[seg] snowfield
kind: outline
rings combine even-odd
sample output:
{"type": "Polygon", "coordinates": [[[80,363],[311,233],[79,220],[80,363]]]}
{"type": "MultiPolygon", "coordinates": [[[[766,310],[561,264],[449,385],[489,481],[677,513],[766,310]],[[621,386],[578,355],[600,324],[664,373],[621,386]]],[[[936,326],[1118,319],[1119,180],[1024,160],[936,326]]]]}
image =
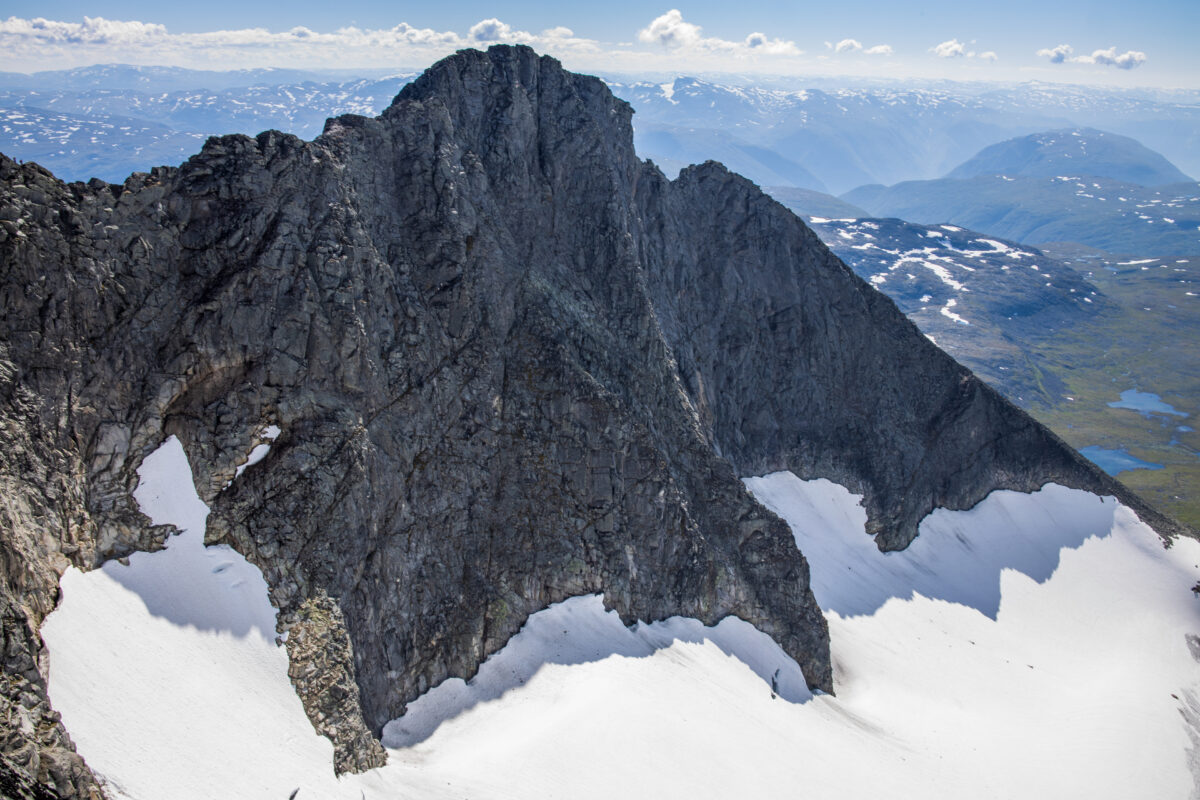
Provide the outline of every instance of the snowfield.
{"type": "Polygon", "coordinates": [[[136,500],[156,523],[172,522],[184,531],[163,551],[63,576],[61,604],[41,628],[49,651],[50,694],[79,750],[117,798],[327,798],[730,797],[949,798],[1074,797],[1195,797],[1200,747],[1200,601],[1189,591],[1200,575],[1200,543],[1182,539],[1166,550],[1155,534],[1115,500],[1051,485],[1031,495],[997,491],[969,512],[936,511],[922,523],[918,539],[904,552],[881,554],[864,531],[865,515],[857,496],[826,480],[804,482],[787,472],[745,480],[752,493],[787,520],[811,567],[813,590],[830,623],[836,696],[809,693],[799,669],[766,635],[732,617],[711,628],[681,617],[627,628],[598,596],[577,597],[540,612],[468,682],[453,678],[428,692],[383,731],[390,764],[362,775],[334,778],[330,743],[314,733],[288,680],[286,650],[275,643],[274,615],[261,574],[231,549],[202,546],[206,508],[195,494],[184,450],[173,436],[143,464],[136,500]]]}

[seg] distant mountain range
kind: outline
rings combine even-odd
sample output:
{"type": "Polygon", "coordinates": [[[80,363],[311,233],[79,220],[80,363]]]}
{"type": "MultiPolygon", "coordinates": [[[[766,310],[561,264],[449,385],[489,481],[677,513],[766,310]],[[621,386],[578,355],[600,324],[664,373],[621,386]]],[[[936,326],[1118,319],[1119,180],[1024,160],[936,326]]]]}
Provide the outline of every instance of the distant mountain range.
{"type": "Polygon", "coordinates": [[[1167,255],[1200,253],[1200,186],[1162,156],[1130,138],[1093,129],[1067,129],[1011,139],[985,148],[940,179],[902,182],[889,187],[876,184],[858,187],[838,198],[812,190],[772,185],[770,193],[801,216],[843,219],[890,217],[928,225],[946,223],[1025,244],[1071,241],[1116,253],[1167,255]]]}
{"type": "MultiPolygon", "coordinates": [[[[1200,143],[1194,134],[1200,127],[1200,97],[1195,93],[1134,92],[1034,83],[1010,86],[941,83],[927,88],[899,88],[891,85],[851,87],[822,84],[824,88],[763,88],[682,77],[667,81],[609,80],[614,92],[635,107],[635,139],[640,155],[665,163],[697,163],[716,156],[702,133],[716,130],[743,143],[770,151],[809,170],[830,192],[841,193],[861,184],[939,178],[989,145],[1016,137],[1066,128],[1093,127],[1132,137],[1166,156],[1186,173],[1200,174],[1200,143]],[[679,141],[695,146],[685,152],[679,141]]],[[[766,179],[772,184],[819,189],[814,184],[766,179]]]]}
{"type": "Polygon", "coordinates": [[[331,81],[330,76],[291,70],[257,70],[222,72],[110,66],[31,75],[0,74],[0,151],[23,160],[34,160],[68,180],[86,180],[93,177],[120,183],[130,174],[160,165],[180,163],[198,151],[207,136],[237,133],[252,135],[271,128],[311,139],[320,133],[327,118],[349,113],[374,116],[387,106],[413,74],[331,81]]]}
{"type": "MultiPolygon", "coordinates": [[[[687,164],[716,158],[770,189],[776,198],[803,216],[847,263],[886,292],[938,343],[1025,406],[1058,411],[1074,374],[1036,354],[1051,332],[1060,338],[1078,330],[1103,339],[1108,324],[1130,330],[1125,339],[1145,342],[1144,351],[1172,335],[1153,317],[1126,325],[1128,314],[1113,315],[1109,290],[1120,290],[1129,309],[1141,309],[1140,272],[1120,284],[1085,279],[1054,259],[1016,244],[1072,241],[1140,257],[1200,253],[1200,185],[1182,182],[1149,188],[1127,180],[1168,181],[1187,176],[1163,156],[1112,131],[1136,123],[1138,139],[1166,141],[1165,151],[1191,172],[1200,172],[1200,159],[1187,160],[1200,120],[1196,93],[1128,92],[1030,84],[1017,87],[934,85],[901,90],[885,85],[846,87],[818,81],[808,89],[739,86],[733,77],[717,82],[684,77],[661,81],[614,79],[609,83],[633,105],[637,151],[671,174],[687,164]],[[861,180],[949,174],[966,176],[859,188],[838,198],[824,192],[861,180]],[[1066,126],[1092,121],[1109,131],[1066,126]],[[851,223],[869,217],[904,217],[851,223]]],[[[210,134],[278,129],[313,138],[331,115],[378,113],[411,77],[409,73],[356,75],[279,70],[215,72],[107,65],[27,76],[0,74],[0,150],[24,160],[36,160],[69,181],[96,176],[119,183],[133,172],[187,160],[210,134]]],[[[1154,359],[1145,383],[1177,386],[1200,397],[1186,377],[1196,370],[1178,359],[1154,359]]],[[[1074,424],[1066,417],[1048,420],[1061,435],[1074,424]]],[[[1072,346],[1085,356],[1092,344],[1082,340],[1072,346]]],[[[1173,507],[1172,495],[1155,492],[1165,507],[1173,507]]],[[[1127,431],[1126,442],[1146,441],[1145,436],[1127,431]]],[[[1186,312],[1173,326],[1190,331],[1186,312]]],[[[1183,296],[1172,302],[1190,309],[1192,301],[1183,296]]],[[[1174,450],[1154,457],[1168,464],[1174,450]]]]}
{"type": "Polygon", "coordinates": [[[1035,177],[1053,177],[1067,175],[1101,176],[1124,182],[1150,186],[1188,182],[1192,180],[1160,154],[1149,149],[1134,139],[1089,128],[1052,131],[1015,138],[989,146],[944,176],[953,179],[1001,175],[1035,177]]]}
{"type": "MultiPolygon", "coordinates": [[[[1086,125],[1134,138],[1173,161],[1185,173],[1200,174],[1200,93],[1110,90],[1032,83],[1013,86],[938,82],[917,88],[888,84],[849,86],[826,79],[753,79],[723,76],[716,80],[674,76],[660,81],[614,74],[607,79],[613,91],[635,107],[635,142],[640,156],[656,161],[669,175],[688,164],[717,159],[762,185],[801,187],[840,194],[861,185],[938,178],[991,145],[1014,137],[1086,125]]],[[[238,132],[253,134],[272,128],[310,138],[320,132],[325,117],[345,113],[376,115],[415,73],[405,70],[346,73],[287,70],[194,71],[169,68],[104,65],[88,68],[23,75],[0,72],[0,108],[22,108],[87,116],[99,124],[112,116],[133,117],[201,136],[238,132]]],[[[54,173],[79,180],[90,177],[75,151],[40,153],[54,173]]],[[[98,176],[115,181],[156,164],[141,157],[98,176]]],[[[0,151],[28,159],[25,142],[3,136],[0,151]]],[[[178,163],[195,151],[183,145],[161,163],[178,163]]],[[[48,126],[45,139],[62,133],[48,126]]]]}
{"type": "Polygon", "coordinates": [[[1118,253],[1166,255],[1200,253],[1200,183],[1183,183],[1153,188],[1097,176],[1016,177],[983,175],[961,180],[947,179],[903,182],[890,187],[866,185],[843,195],[841,200],[866,209],[871,216],[896,217],[927,224],[948,223],[1029,244],[1072,241],[1118,253]]]}
{"type": "MultiPolygon", "coordinates": [[[[30,74],[0,71],[0,85],[12,89],[51,91],[84,92],[90,90],[156,92],[171,92],[202,89],[214,91],[243,87],[276,85],[306,82],[321,83],[384,77],[396,71],[381,69],[328,70],[305,70],[281,68],[268,68],[225,70],[199,70],[176,67],[115,64],[103,64],[62,70],[42,71],[30,74]]],[[[405,74],[416,74],[417,70],[400,70],[405,74]]]]}
{"type": "Polygon", "coordinates": [[[85,180],[95,177],[119,183],[135,171],[145,171],[153,166],[180,162],[200,149],[206,137],[200,133],[182,131],[160,123],[119,115],[83,115],[30,107],[0,107],[0,150],[26,161],[34,161],[53,170],[60,169],[65,180],[85,180]]]}
{"type": "Polygon", "coordinates": [[[1200,436],[1187,416],[1195,413],[1200,395],[1200,350],[1184,345],[1200,336],[1200,258],[1117,258],[1076,246],[1044,251],[950,225],[924,226],[893,219],[831,219],[809,216],[809,225],[847,265],[889,296],[935,342],[1077,448],[1102,462],[1105,455],[1124,454],[1120,480],[1188,524],[1200,527],[1200,436]],[[1130,390],[1165,401],[1174,411],[1141,413],[1117,402],[1130,390]]]}
{"type": "MultiPolygon", "coordinates": [[[[1088,323],[1114,311],[1115,305],[1073,267],[1036,249],[951,225],[924,226],[897,219],[834,219],[808,215],[806,221],[827,245],[860,276],[888,295],[936,343],[1023,407],[1056,405],[1061,402],[1063,382],[1037,362],[1033,345],[1065,329],[1088,323]]],[[[787,205],[786,196],[774,195],[787,205]]]]}
{"type": "Polygon", "coordinates": [[[906,179],[941,175],[988,144],[1021,133],[1058,126],[1056,118],[1041,113],[1001,113],[968,96],[932,90],[860,89],[823,90],[805,89],[791,91],[722,85],[684,76],[668,83],[610,84],[614,92],[635,107],[635,143],[643,157],[685,163],[700,162],[714,157],[702,133],[715,130],[746,145],[768,150],[807,168],[820,184],[769,179],[769,184],[782,184],[840,192],[868,182],[890,183],[906,179]],[[668,151],[661,148],[664,140],[673,145],[668,151]],[[679,143],[694,145],[685,151],[679,143]]]}

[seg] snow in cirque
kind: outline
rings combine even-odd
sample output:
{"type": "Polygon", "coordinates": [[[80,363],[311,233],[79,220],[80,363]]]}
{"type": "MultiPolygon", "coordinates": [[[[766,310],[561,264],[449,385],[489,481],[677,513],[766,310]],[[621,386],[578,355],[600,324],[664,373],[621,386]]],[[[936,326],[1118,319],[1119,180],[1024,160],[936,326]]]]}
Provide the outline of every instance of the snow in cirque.
{"type": "Polygon", "coordinates": [[[681,617],[627,628],[598,596],[576,597],[540,612],[469,681],[451,679],[430,690],[383,730],[389,765],[361,775],[333,777],[331,745],[314,733],[287,678],[286,650],[274,644],[274,617],[260,573],[232,550],[201,544],[206,509],[196,496],[183,449],[173,437],[144,462],[136,498],[155,523],[172,522],[185,530],[165,550],[62,578],[63,600],[41,629],[50,652],[50,695],[80,751],[117,798],[286,798],[462,797],[923,797],[1187,797],[1196,787],[1200,682],[1200,602],[1188,591],[1197,579],[1200,543],[1180,539],[1170,548],[1117,501],[1052,485],[1030,495],[997,491],[969,512],[934,511],[908,550],[881,554],[866,534],[860,498],[828,480],[802,481],[787,472],[745,480],[750,491],[787,521],[811,566],[813,590],[829,621],[836,696],[809,693],[798,667],[765,634],[732,617],[711,628],[681,617]]]}

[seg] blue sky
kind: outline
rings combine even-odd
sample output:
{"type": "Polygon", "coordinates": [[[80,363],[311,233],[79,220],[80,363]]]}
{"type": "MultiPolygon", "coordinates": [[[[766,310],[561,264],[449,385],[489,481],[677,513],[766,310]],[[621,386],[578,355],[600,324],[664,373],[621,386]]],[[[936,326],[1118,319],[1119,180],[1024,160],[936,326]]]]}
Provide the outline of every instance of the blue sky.
{"type": "Polygon", "coordinates": [[[1024,0],[985,3],[930,0],[917,4],[873,1],[785,2],[774,0],[648,4],[626,0],[567,4],[536,2],[371,3],[356,0],[259,4],[221,0],[181,4],[127,0],[112,2],[6,0],[0,27],[0,69],[23,71],[108,62],[154,63],[207,68],[262,66],[421,66],[461,46],[483,46],[494,41],[523,41],[561,58],[568,67],[598,71],[745,72],[999,80],[1041,79],[1083,83],[1200,87],[1200,0],[1106,0],[1055,2],[1024,0]]]}

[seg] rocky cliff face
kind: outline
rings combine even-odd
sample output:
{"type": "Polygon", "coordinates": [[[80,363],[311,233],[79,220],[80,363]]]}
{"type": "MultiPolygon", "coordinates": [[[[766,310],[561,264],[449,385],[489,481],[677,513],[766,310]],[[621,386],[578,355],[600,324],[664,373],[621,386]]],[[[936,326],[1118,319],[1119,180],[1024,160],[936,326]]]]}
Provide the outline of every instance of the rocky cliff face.
{"type": "Polygon", "coordinates": [[[149,528],[130,500],[139,462],[170,433],[184,441],[201,496],[211,507],[207,541],[229,543],[263,569],[288,636],[293,679],[315,726],[334,741],[339,770],[380,764],[384,753],[371,736],[418,694],[450,676],[468,677],[537,610],[573,595],[597,592],[628,621],[686,615],[710,623],[735,614],[770,634],[799,662],[811,686],[831,690],[827,628],[808,588],[808,568],[785,525],[744,491],[737,475],[789,468],[804,477],[827,476],[862,492],[881,548],[904,547],[933,506],[967,507],[995,488],[1031,489],[1049,480],[1135,500],[926,341],[889,301],[854,276],[789,212],[717,164],[690,168],[673,183],[633,154],[629,108],[596,79],[574,74],[520,46],[447,58],[406,88],[382,117],[333,119],[314,143],[275,133],[214,139],[184,166],[135,175],[123,185],[61,183],[36,166],[0,160],[0,348],[0,382],[5,710],[10,721],[4,757],[63,795],[85,795],[96,788],[45,701],[36,628],[54,605],[60,571],[159,546],[166,531],[149,528]],[[225,486],[268,424],[282,429],[265,460],[225,486]]]}

